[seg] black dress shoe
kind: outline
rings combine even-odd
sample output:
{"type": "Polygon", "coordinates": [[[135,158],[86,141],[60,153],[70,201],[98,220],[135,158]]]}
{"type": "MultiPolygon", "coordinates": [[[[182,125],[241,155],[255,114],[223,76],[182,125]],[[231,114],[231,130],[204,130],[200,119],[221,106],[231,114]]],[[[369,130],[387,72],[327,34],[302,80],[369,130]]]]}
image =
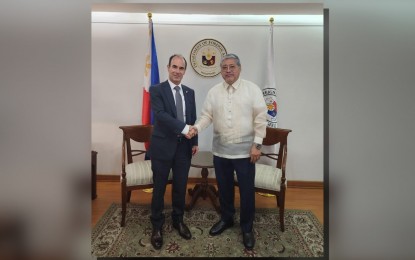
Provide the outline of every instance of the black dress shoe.
{"type": "Polygon", "coordinates": [[[232,227],[234,224],[234,222],[233,221],[229,222],[226,222],[222,220],[220,220],[220,221],[214,224],[210,230],[209,233],[211,236],[215,236],[220,234],[225,230],[228,228],[232,227]]]}
{"type": "Polygon", "coordinates": [[[177,222],[179,223],[173,223],[173,227],[178,230],[179,235],[184,238],[188,240],[191,239],[192,236],[190,231],[186,225],[182,222],[177,222]]]}
{"type": "Polygon", "coordinates": [[[254,232],[246,232],[248,233],[243,233],[243,243],[246,249],[251,250],[253,249],[255,243],[255,239],[253,233],[254,232]]]}
{"type": "Polygon", "coordinates": [[[159,250],[162,246],[163,242],[161,231],[160,229],[153,229],[151,239],[151,243],[155,249],[159,250]]]}

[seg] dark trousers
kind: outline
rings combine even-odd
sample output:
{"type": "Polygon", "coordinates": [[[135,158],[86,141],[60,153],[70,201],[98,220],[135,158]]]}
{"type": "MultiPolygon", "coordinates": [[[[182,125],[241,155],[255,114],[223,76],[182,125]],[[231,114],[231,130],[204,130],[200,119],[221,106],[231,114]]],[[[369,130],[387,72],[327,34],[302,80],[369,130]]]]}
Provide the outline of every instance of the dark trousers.
{"type": "Polygon", "coordinates": [[[191,151],[186,140],[182,140],[182,142],[178,143],[177,149],[174,158],[171,160],[152,160],[153,181],[154,183],[151,205],[151,216],[150,218],[154,229],[161,229],[165,221],[165,216],[163,212],[164,208],[164,196],[170,170],[173,172],[172,195],[172,221],[176,223],[183,221],[183,217],[185,205],[185,200],[188,176],[191,160],[191,151]]]}
{"type": "Polygon", "coordinates": [[[239,185],[240,195],[240,225],[243,232],[250,232],[252,231],[255,212],[255,192],[254,188],[255,172],[255,164],[250,162],[250,158],[236,159],[228,159],[216,156],[214,156],[214,165],[216,178],[218,186],[221,215],[221,219],[226,222],[232,221],[235,213],[234,200],[235,189],[234,180],[234,172],[236,172],[239,185]]]}

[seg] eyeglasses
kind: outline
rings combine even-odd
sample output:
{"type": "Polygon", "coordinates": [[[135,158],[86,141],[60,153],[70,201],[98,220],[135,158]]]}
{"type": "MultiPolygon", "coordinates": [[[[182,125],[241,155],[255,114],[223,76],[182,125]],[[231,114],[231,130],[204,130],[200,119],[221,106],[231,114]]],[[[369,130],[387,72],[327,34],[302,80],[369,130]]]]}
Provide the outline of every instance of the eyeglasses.
{"type": "Polygon", "coordinates": [[[238,67],[234,65],[225,66],[227,65],[221,67],[222,72],[223,71],[228,71],[226,70],[233,71],[238,67]]]}

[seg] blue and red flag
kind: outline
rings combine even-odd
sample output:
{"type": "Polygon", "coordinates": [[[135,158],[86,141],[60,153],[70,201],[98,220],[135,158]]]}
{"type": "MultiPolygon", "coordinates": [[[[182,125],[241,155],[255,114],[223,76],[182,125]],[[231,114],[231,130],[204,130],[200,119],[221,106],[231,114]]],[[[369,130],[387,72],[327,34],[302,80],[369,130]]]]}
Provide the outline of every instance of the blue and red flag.
{"type": "Polygon", "coordinates": [[[149,15],[149,33],[148,48],[148,52],[146,56],[145,65],[144,75],[143,92],[142,115],[142,124],[146,125],[153,124],[153,118],[151,110],[149,89],[152,85],[160,83],[157,56],[156,47],[154,38],[153,25],[151,15],[149,15]]]}
{"type": "MultiPolygon", "coordinates": [[[[152,85],[160,83],[157,56],[155,41],[154,39],[153,24],[151,17],[151,14],[149,14],[149,30],[148,47],[148,51],[146,56],[144,72],[143,92],[142,113],[142,125],[149,125],[153,124],[153,115],[151,110],[150,97],[149,89],[152,85]]],[[[149,146],[149,143],[144,144],[147,150],[149,146]]]]}

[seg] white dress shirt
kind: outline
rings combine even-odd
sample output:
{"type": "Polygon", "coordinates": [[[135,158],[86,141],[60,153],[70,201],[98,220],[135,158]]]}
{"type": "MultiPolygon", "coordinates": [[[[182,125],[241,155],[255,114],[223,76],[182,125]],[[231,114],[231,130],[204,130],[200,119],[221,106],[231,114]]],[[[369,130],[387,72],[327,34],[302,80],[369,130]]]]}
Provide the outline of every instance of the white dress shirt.
{"type": "MultiPolygon", "coordinates": [[[[180,94],[182,98],[183,110],[183,114],[184,122],[186,122],[186,109],[184,96],[183,91],[181,84],[176,85],[172,82],[169,80],[168,80],[170,87],[172,91],[175,101],[176,103],[176,99],[175,95],[176,91],[174,88],[175,86],[179,86],[180,88],[180,94]]],[[[182,131],[182,134],[186,135],[189,131],[190,130],[190,126],[186,124],[186,125],[182,131]]]]}
{"type": "Polygon", "coordinates": [[[217,156],[231,159],[242,158],[246,158],[250,156],[250,151],[253,142],[261,144],[266,134],[266,117],[267,107],[261,89],[255,84],[247,80],[239,79],[230,87],[226,82],[219,83],[210,89],[205,100],[201,114],[195,125],[199,133],[213,122],[213,134],[212,153],[217,156]]]}

